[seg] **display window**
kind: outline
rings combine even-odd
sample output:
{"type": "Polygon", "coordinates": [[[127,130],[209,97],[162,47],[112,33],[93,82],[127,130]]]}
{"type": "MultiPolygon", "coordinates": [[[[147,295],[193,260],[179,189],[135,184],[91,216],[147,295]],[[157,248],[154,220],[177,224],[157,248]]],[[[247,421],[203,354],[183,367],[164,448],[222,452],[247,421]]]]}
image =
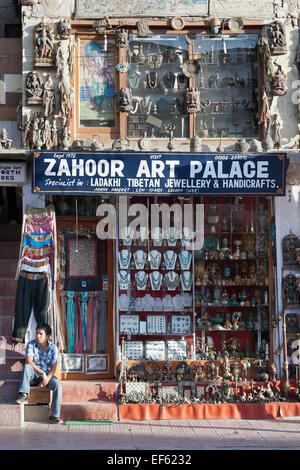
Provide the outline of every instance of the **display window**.
{"type": "Polygon", "coordinates": [[[222,360],[225,352],[230,360],[271,360],[271,331],[272,306],[269,300],[272,287],[272,277],[270,269],[269,201],[263,197],[252,197],[180,198],[157,198],[132,198],[132,204],[139,202],[149,208],[156,204],[159,209],[166,205],[171,209],[169,226],[164,225],[163,215],[157,218],[151,210],[148,221],[149,225],[134,230],[132,226],[121,227],[117,244],[116,287],[118,318],[118,360],[137,361],[147,361],[222,360]],[[159,225],[153,226],[153,219],[160,221],[159,225]],[[191,218],[185,217],[185,212],[192,214],[191,218]],[[187,220],[192,220],[192,225],[186,224],[187,220]],[[148,229],[150,236],[146,237],[148,229]]]}

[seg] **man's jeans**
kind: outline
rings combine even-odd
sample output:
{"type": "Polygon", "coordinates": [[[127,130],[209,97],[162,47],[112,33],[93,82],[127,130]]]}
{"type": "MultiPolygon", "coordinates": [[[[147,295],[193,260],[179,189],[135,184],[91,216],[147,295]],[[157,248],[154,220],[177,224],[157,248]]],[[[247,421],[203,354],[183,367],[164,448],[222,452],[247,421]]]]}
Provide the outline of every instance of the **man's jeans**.
{"type": "MultiPolygon", "coordinates": [[[[29,364],[25,364],[23,368],[21,381],[19,389],[19,393],[25,393],[29,395],[30,385],[34,386],[39,384],[42,380],[41,376],[34,371],[33,367],[29,364]]],[[[51,407],[50,415],[56,417],[60,417],[60,410],[62,394],[62,388],[60,383],[56,376],[52,376],[47,386],[53,393],[51,407]]]]}

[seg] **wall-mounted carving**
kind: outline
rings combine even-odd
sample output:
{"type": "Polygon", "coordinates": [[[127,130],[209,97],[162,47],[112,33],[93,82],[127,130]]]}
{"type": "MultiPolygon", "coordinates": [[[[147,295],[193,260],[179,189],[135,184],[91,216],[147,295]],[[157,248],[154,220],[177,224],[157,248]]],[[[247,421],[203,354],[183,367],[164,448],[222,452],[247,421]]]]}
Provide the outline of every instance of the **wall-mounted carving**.
{"type": "Polygon", "coordinates": [[[45,116],[48,116],[54,113],[55,109],[55,96],[53,80],[52,79],[51,74],[47,74],[47,79],[44,85],[43,98],[43,104],[45,108],[44,111],[45,116]]]}
{"type": "Polygon", "coordinates": [[[71,35],[71,25],[70,20],[66,19],[61,19],[63,20],[60,20],[57,26],[57,31],[59,39],[64,40],[69,39],[71,35]]]}
{"type": "Polygon", "coordinates": [[[41,67],[48,67],[54,65],[54,32],[51,26],[41,21],[34,29],[34,65],[41,67]]]}
{"type": "Polygon", "coordinates": [[[128,30],[122,29],[118,29],[115,31],[116,37],[116,45],[120,47],[120,48],[124,48],[128,47],[129,42],[128,41],[128,30]]]}
{"type": "Polygon", "coordinates": [[[267,29],[267,35],[268,37],[271,54],[272,55],[282,55],[287,53],[286,31],[285,28],[284,24],[279,21],[276,21],[270,25],[267,29]]]}
{"type": "Polygon", "coordinates": [[[272,94],[275,96],[282,96],[286,94],[287,90],[287,74],[284,73],[281,66],[278,66],[278,68],[272,81],[271,86],[272,90],[272,94]]]}
{"type": "Polygon", "coordinates": [[[36,71],[32,71],[27,75],[25,83],[25,87],[27,99],[27,102],[29,105],[40,104],[42,103],[43,87],[43,79],[42,74],[36,71]]]}
{"type": "Polygon", "coordinates": [[[185,111],[190,114],[199,112],[200,110],[200,93],[197,89],[193,88],[188,88],[185,94],[184,95],[184,103],[185,111]]]}
{"type": "Polygon", "coordinates": [[[118,94],[117,105],[118,111],[123,112],[130,112],[132,104],[132,97],[131,92],[129,88],[122,88],[118,90],[118,94]]]}

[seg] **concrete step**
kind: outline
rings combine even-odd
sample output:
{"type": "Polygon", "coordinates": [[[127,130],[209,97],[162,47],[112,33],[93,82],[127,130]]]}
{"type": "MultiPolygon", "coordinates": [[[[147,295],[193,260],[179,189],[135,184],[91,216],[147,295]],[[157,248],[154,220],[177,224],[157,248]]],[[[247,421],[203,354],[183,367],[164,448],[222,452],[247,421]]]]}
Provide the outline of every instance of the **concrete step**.
{"type": "Polygon", "coordinates": [[[13,296],[16,294],[17,286],[18,281],[12,278],[4,278],[4,277],[0,279],[0,296],[13,296]]]}
{"type": "Polygon", "coordinates": [[[12,343],[11,338],[11,336],[0,336],[0,362],[1,360],[1,350],[2,352],[2,356],[4,355],[11,358],[20,358],[24,357],[26,347],[25,343],[12,343]]]}
{"type": "Polygon", "coordinates": [[[12,358],[6,357],[3,362],[2,364],[0,360],[0,380],[20,380],[23,366],[24,366],[25,360],[23,357],[22,359],[12,358]]]}
{"type": "Polygon", "coordinates": [[[12,403],[1,403],[0,401],[0,426],[19,427],[23,425],[24,423],[24,406],[12,403]]]}
{"type": "Polygon", "coordinates": [[[10,278],[14,279],[15,277],[17,266],[18,260],[16,259],[0,259],[0,281],[1,283],[1,278],[10,278]]]}
{"type": "Polygon", "coordinates": [[[117,421],[117,407],[116,403],[111,403],[103,401],[100,401],[96,403],[87,402],[73,403],[62,403],[60,416],[62,420],[102,420],[110,420],[117,421]]]}
{"type": "Polygon", "coordinates": [[[0,380],[0,402],[7,402],[12,403],[15,401],[17,393],[19,388],[20,380],[11,380],[4,379],[0,380]]]}
{"type": "Polygon", "coordinates": [[[16,241],[0,241],[0,259],[18,259],[19,256],[20,242],[16,241]]]}
{"type": "Polygon", "coordinates": [[[46,405],[24,405],[24,422],[32,422],[47,423],[48,425],[48,420],[50,412],[50,407],[46,405]]]}
{"type": "Polygon", "coordinates": [[[6,315],[1,315],[1,311],[0,314],[0,334],[4,336],[11,336],[12,332],[13,325],[14,319],[14,314],[6,315]]]}
{"type": "Polygon", "coordinates": [[[62,381],[63,394],[62,395],[62,402],[70,402],[68,403],[77,402],[75,403],[84,402],[97,402],[100,400],[106,402],[112,403],[116,402],[116,398],[117,382],[113,380],[106,380],[80,381],[62,381]]]}
{"type": "MultiPolygon", "coordinates": [[[[15,302],[16,296],[14,295],[0,295],[0,317],[3,315],[14,315],[15,313],[15,302]]],[[[0,279],[0,283],[1,285],[1,281],[0,279]]],[[[1,334],[1,330],[0,328],[0,332],[1,334]]]]}

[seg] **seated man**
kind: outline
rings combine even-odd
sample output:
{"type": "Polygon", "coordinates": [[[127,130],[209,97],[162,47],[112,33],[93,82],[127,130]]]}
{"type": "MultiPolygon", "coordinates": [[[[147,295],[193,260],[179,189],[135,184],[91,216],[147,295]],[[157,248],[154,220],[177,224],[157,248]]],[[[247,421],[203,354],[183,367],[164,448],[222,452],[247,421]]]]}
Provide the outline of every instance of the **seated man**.
{"type": "Polygon", "coordinates": [[[36,331],[36,339],[28,342],[26,347],[25,356],[25,365],[22,372],[22,376],[16,403],[21,404],[27,404],[30,385],[37,385],[41,387],[46,387],[54,392],[52,399],[49,421],[54,424],[63,422],[59,419],[60,413],[60,408],[62,393],[62,388],[60,382],[54,374],[56,369],[58,358],[58,348],[49,339],[52,332],[50,327],[47,323],[37,324],[36,331]]]}

